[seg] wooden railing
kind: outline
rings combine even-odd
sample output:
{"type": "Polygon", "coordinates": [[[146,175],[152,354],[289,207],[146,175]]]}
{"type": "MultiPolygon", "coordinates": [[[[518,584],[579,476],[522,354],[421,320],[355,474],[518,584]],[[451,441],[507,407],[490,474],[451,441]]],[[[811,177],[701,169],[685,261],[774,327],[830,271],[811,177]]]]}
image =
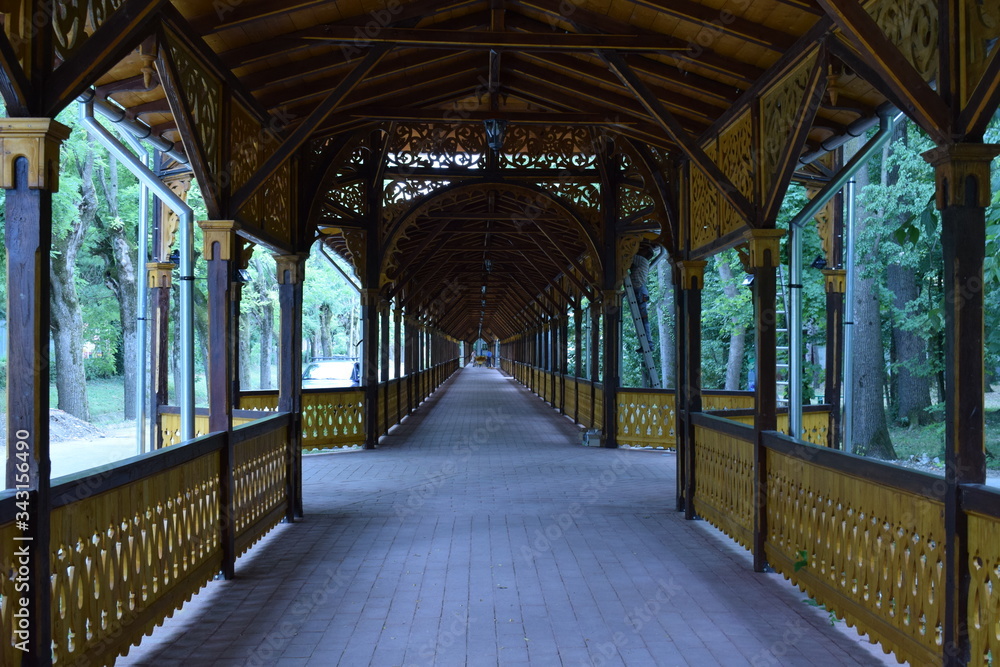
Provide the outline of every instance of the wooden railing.
{"type": "MultiPolygon", "coordinates": [[[[747,549],[761,548],[760,558],[830,610],[911,664],[942,664],[950,647],[943,646],[947,599],[961,600],[946,589],[945,479],[837,451],[769,431],[757,436],[746,415],[694,413],[690,416],[693,432],[693,470],[678,472],[693,477],[692,506],[695,512],[747,549]]],[[[1000,652],[1000,525],[1000,492],[985,487],[962,484],[960,504],[966,520],[959,523],[955,543],[967,545],[968,601],[965,609],[955,609],[958,627],[968,627],[974,665],[988,665],[1000,652]]],[[[823,406],[816,406],[805,414],[823,419],[823,406]]],[[[960,575],[953,586],[967,586],[960,575]]]]}
{"type": "MultiPolygon", "coordinates": [[[[219,573],[236,554],[223,547],[232,538],[242,553],[287,513],[291,454],[289,439],[290,415],[281,413],[235,429],[231,434],[216,433],[114,464],[53,480],[49,546],[52,579],[50,619],[32,621],[36,632],[40,622],[50,623],[54,664],[110,664],[219,573]],[[233,469],[225,468],[230,448],[233,469]],[[226,491],[229,478],[233,479],[232,493],[226,491]]],[[[5,546],[0,557],[0,625],[4,639],[0,651],[0,664],[19,664],[20,654],[12,645],[15,606],[14,553],[10,548],[17,533],[13,492],[0,494],[0,539],[5,546]]]]}
{"type": "MultiPolygon", "coordinates": [[[[829,446],[831,405],[810,405],[803,407],[801,440],[823,447],[829,446]]],[[[753,426],[755,410],[751,409],[728,409],[708,412],[711,414],[744,424],[753,426]]],[[[787,408],[779,408],[777,416],[777,430],[787,433],[789,428],[789,417],[787,408]]]]}
{"type": "MultiPolygon", "coordinates": [[[[180,432],[181,423],[180,418],[180,410],[175,406],[160,406],[158,410],[159,414],[159,428],[161,440],[161,447],[168,447],[182,443],[180,432]]],[[[195,412],[195,437],[200,437],[209,433],[209,413],[207,408],[197,408],[195,412]]],[[[243,425],[265,416],[261,411],[253,410],[233,410],[233,427],[243,425]]]]}
{"type": "Polygon", "coordinates": [[[675,392],[671,389],[660,390],[644,389],[622,389],[617,391],[617,440],[619,444],[639,447],[676,448],[676,435],[675,392]]]}
{"type": "Polygon", "coordinates": [[[552,406],[572,418],[578,423],[588,428],[600,428],[603,420],[603,385],[584,379],[543,370],[521,362],[501,359],[500,368],[552,406]]]}

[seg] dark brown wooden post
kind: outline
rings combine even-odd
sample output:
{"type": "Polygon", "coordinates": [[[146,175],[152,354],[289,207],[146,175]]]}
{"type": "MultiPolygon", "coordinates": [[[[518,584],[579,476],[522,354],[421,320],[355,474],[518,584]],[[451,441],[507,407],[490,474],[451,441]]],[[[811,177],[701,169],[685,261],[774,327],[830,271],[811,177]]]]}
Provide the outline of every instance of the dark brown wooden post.
{"type": "Polygon", "coordinates": [[[9,600],[11,617],[27,612],[29,627],[12,638],[26,649],[23,665],[51,665],[50,500],[49,408],[50,261],[52,218],[52,193],[58,191],[59,147],[71,131],[56,121],[42,118],[5,118],[0,126],[0,184],[6,190],[5,209],[6,230],[8,347],[7,352],[7,442],[6,487],[15,490],[18,509],[15,541],[2,547],[28,568],[28,588],[9,600]]]}
{"type": "Polygon", "coordinates": [[[150,350],[152,385],[150,396],[149,414],[151,425],[150,439],[151,449],[157,449],[163,446],[159,422],[159,407],[168,404],[169,342],[168,329],[173,269],[176,267],[170,262],[151,262],[146,265],[150,290],[150,299],[152,318],[150,330],[150,350]]]}
{"type": "Polygon", "coordinates": [[[766,450],[763,445],[763,432],[776,429],[777,421],[776,404],[777,399],[776,374],[776,269],[780,262],[779,245],[783,230],[769,229],[756,229],[745,232],[745,238],[749,246],[749,264],[754,274],[753,285],[756,365],[755,416],[754,424],[756,440],[754,458],[754,490],[753,555],[754,571],[765,572],[767,565],[764,554],[764,544],[766,537],[766,450]]]}
{"type": "MultiPolygon", "coordinates": [[[[574,365],[574,378],[583,378],[583,353],[584,351],[582,333],[582,306],[581,308],[582,295],[578,294],[576,303],[573,309],[574,331],[575,336],[574,365]]],[[[580,387],[578,382],[575,396],[573,410],[574,421],[579,422],[579,401],[580,387]]]]}
{"type": "Polygon", "coordinates": [[[596,384],[600,382],[601,374],[601,365],[600,361],[601,349],[600,325],[601,321],[601,303],[592,301],[588,308],[591,321],[590,340],[589,350],[590,354],[590,379],[591,383],[589,395],[591,423],[585,426],[592,428],[601,422],[601,417],[595,414],[596,401],[595,397],[596,391],[596,384]]]}
{"type": "MultiPolygon", "coordinates": [[[[238,224],[231,220],[199,221],[203,234],[203,256],[207,263],[209,356],[208,371],[209,431],[229,433],[232,429],[233,392],[232,375],[232,308],[231,303],[234,254],[238,224]]],[[[227,579],[234,578],[235,560],[235,526],[233,509],[235,460],[232,439],[227,436],[220,463],[220,529],[222,553],[222,574],[227,579]]]]}
{"type": "Polygon", "coordinates": [[[602,303],[604,332],[604,365],[602,377],[604,389],[603,412],[604,447],[617,448],[617,391],[620,381],[619,359],[621,314],[621,292],[616,289],[607,289],[602,291],[602,303]]]}
{"type": "Polygon", "coordinates": [[[389,418],[388,401],[391,341],[390,318],[390,304],[385,298],[380,298],[379,306],[380,322],[380,391],[385,409],[382,415],[382,422],[381,433],[386,434],[389,428],[389,418]]]}
{"type": "Polygon", "coordinates": [[[984,330],[983,267],[985,251],[985,210],[991,200],[990,166],[994,157],[1000,154],[1000,145],[967,143],[936,147],[923,155],[936,171],[936,205],[941,212],[945,299],[945,393],[946,415],[945,438],[945,530],[946,536],[945,600],[943,641],[946,665],[966,665],[970,659],[968,604],[970,577],[968,566],[967,521],[961,505],[961,484],[984,484],[986,474],[984,416],[984,330]]]}
{"type": "Polygon", "coordinates": [[[397,411],[396,417],[397,423],[400,421],[404,412],[404,407],[402,401],[402,371],[403,367],[402,360],[402,338],[403,334],[402,329],[402,309],[398,307],[393,311],[394,321],[394,334],[393,345],[394,367],[394,376],[396,379],[396,388],[395,386],[397,411]]]}
{"type": "Polygon", "coordinates": [[[685,354],[680,365],[684,367],[685,388],[683,393],[684,429],[684,440],[685,448],[683,469],[677,474],[682,474],[684,480],[685,518],[689,520],[696,518],[694,504],[696,481],[695,448],[697,444],[694,435],[694,428],[690,418],[691,414],[702,411],[701,326],[702,294],[706,261],[685,260],[678,263],[684,317],[682,337],[685,341],[685,354]]]}
{"type": "Polygon", "coordinates": [[[413,413],[415,402],[416,389],[414,381],[417,372],[416,339],[414,333],[414,321],[407,315],[404,319],[405,344],[404,348],[407,389],[407,414],[413,413]]]}
{"type": "Polygon", "coordinates": [[[826,297],[826,366],[824,402],[831,406],[828,440],[828,446],[832,448],[840,448],[841,412],[840,408],[843,379],[844,347],[843,342],[843,331],[846,284],[846,271],[842,269],[824,269],[826,297]]]}
{"type": "Polygon", "coordinates": [[[687,347],[685,319],[686,315],[684,294],[682,288],[680,267],[676,264],[672,267],[674,295],[675,331],[676,350],[675,357],[678,361],[676,368],[675,403],[675,435],[677,442],[677,458],[675,467],[677,511],[685,511],[689,503],[686,491],[686,481],[684,473],[689,455],[692,449],[688,420],[685,410],[687,403],[688,386],[687,377],[687,347]]]}
{"type": "Polygon", "coordinates": [[[379,436],[378,403],[378,363],[379,359],[378,348],[379,314],[377,289],[365,288],[361,290],[361,311],[363,338],[362,382],[365,392],[365,449],[375,449],[379,436]]]}
{"type": "Polygon", "coordinates": [[[308,254],[302,253],[275,256],[280,312],[278,384],[279,388],[278,411],[292,414],[289,438],[289,453],[286,459],[289,501],[289,508],[286,514],[286,520],[291,523],[295,518],[303,516],[302,479],[302,359],[303,285],[305,264],[308,254]]]}

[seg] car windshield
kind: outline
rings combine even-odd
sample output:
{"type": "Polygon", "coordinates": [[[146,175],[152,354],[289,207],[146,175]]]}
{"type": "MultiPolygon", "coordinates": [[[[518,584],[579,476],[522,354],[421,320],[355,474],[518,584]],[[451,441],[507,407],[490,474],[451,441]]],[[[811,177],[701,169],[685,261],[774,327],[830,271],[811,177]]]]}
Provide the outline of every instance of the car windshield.
{"type": "Polygon", "coordinates": [[[340,361],[326,361],[310,363],[307,367],[303,375],[303,379],[312,380],[328,380],[332,379],[345,380],[351,380],[354,367],[354,362],[347,360],[340,361]]]}

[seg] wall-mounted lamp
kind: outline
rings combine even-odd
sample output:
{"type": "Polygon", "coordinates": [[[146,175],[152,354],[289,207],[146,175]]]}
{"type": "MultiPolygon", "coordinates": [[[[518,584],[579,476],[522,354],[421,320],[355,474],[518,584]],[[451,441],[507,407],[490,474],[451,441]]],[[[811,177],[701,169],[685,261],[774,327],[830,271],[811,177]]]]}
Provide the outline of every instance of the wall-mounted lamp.
{"type": "Polygon", "coordinates": [[[748,287],[752,286],[752,285],[754,281],[754,274],[750,274],[746,276],[742,282],[742,285],[748,287]]]}
{"type": "Polygon", "coordinates": [[[485,119],[483,122],[486,134],[487,144],[495,153],[499,153],[503,145],[507,124],[507,120],[493,119],[485,119]]]}
{"type": "Polygon", "coordinates": [[[819,270],[826,268],[827,264],[826,259],[822,255],[818,255],[811,264],[811,268],[819,270]]]}
{"type": "Polygon", "coordinates": [[[168,256],[168,261],[178,267],[180,263],[180,254],[178,249],[174,249],[168,256]]]}
{"type": "Polygon", "coordinates": [[[247,269],[239,269],[236,273],[235,282],[239,283],[244,284],[251,282],[251,275],[247,269]]]}

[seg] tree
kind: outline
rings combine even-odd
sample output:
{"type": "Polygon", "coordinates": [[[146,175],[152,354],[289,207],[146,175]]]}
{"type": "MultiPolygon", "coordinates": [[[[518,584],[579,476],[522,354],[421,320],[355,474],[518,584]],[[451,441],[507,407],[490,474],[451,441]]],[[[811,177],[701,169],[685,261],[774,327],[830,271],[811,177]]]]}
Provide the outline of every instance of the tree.
{"type": "MultiPolygon", "coordinates": [[[[853,363],[854,385],[845,389],[853,411],[853,447],[856,452],[884,459],[897,459],[888,430],[885,411],[883,390],[886,376],[886,366],[882,335],[881,309],[878,276],[875,270],[880,264],[878,253],[880,243],[879,220],[864,198],[858,197],[856,214],[859,261],[854,268],[855,304],[853,316],[854,359],[846,359],[844,363],[853,363]]],[[[870,164],[864,164],[854,176],[858,191],[862,193],[870,181],[870,164]]],[[[855,152],[860,144],[860,140],[853,140],[855,152]]]]}
{"type": "MultiPolygon", "coordinates": [[[[743,365],[746,329],[746,321],[740,321],[735,315],[730,317],[730,339],[724,386],[726,390],[740,390],[740,381],[743,365]]],[[[723,292],[727,299],[734,301],[739,298],[739,290],[730,262],[723,258],[717,264],[723,292]]]]}
{"type": "Polygon", "coordinates": [[[77,287],[77,258],[97,214],[98,206],[93,180],[95,155],[93,142],[89,140],[89,134],[75,130],[65,145],[63,174],[73,175],[71,182],[62,182],[62,188],[54,200],[52,259],[50,268],[51,290],[51,319],[55,345],[56,377],[58,408],[84,420],[90,419],[83,351],[83,314],[77,287]]]}

